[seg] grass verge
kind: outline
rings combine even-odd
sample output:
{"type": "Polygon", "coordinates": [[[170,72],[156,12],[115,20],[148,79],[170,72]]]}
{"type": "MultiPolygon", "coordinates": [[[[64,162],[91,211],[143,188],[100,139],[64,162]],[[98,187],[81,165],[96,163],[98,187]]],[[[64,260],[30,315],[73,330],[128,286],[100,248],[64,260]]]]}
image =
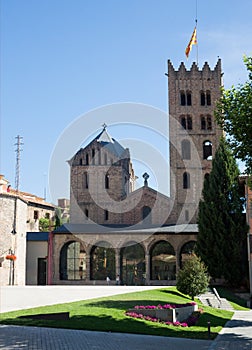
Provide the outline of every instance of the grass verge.
{"type": "Polygon", "coordinates": [[[123,294],[104,298],[47,306],[1,314],[0,324],[7,324],[27,326],[31,326],[50,327],[72,329],[113,332],[132,333],[144,334],[162,336],[191,338],[196,339],[208,339],[207,323],[211,321],[211,339],[214,339],[226,322],[232,317],[233,313],[229,311],[202,306],[197,300],[199,307],[203,308],[204,312],[200,317],[196,325],[191,327],[183,327],[169,326],[162,324],[132,318],[125,316],[125,311],[137,305],[146,305],[150,304],[154,305],[170,303],[186,303],[192,300],[178,292],[175,287],[168,287],[170,288],[123,294]],[[61,312],[69,312],[70,316],[69,320],[42,320],[27,318],[20,318],[20,316],[53,313],[59,313],[61,312]]]}

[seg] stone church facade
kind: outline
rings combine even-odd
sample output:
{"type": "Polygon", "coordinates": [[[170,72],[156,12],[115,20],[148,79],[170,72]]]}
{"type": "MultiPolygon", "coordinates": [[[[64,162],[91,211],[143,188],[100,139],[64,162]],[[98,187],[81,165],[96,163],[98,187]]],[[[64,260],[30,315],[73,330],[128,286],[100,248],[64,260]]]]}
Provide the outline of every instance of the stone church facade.
{"type": "Polygon", "coordinates": [[[108,132],[106,127],[85,147],[80,149],[69,161],[71,176],[70,211],[70,223],[62,226],[52,234],[49,244],[48,267],[48,284],[105,284],[107,276],[114,285],[118,275],[122,284],[151,284],[156,285],[176,284],[176,274],[193,250],[197,237],[197,212],[204,179],[211,171],[212,159],[217,148],[222,132],[217,126],[214,119],[215,102],[219,99],[222,76],[220,59],[212,71],[206,62],[201,71],[194,62],[190,70],[186,70],[183,62],[177,71],[168,60],[168,82],[169,116],[166,121],[169,125],[171,192],[170,198],[148,186],[148,173],[143,174],[144,183],[141,188],[135,189],[136,178],[128,149],[121,146],[108,132]]]}

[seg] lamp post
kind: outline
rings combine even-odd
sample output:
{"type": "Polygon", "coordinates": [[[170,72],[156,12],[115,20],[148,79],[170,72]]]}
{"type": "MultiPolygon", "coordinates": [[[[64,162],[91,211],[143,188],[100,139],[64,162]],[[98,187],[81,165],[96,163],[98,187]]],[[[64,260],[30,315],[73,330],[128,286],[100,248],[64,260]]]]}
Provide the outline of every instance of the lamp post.
{"type": "Polygon", "coordinates": [[[247,241],[248,257],[249,277],[249,297],[250,295],[249,303],[249,307],[252,307],[252,256],[251,252],[252,240],[252,226],[251,228],[252,222],[251,216],[252,212],[252,190],[250,187],[250,180],[248,176],[245,179],[245,186],[246,192],[245,196],[246,200],[246,221],[249,227],[249,230],[247,234],[247,241]]]}
{"type": "Polygon", "coordinates": [[[252,236],[249,231],[247,235],[248,258],[249,270],[249,287],[250,303],[249,307],[252,307],[252,264],[251,255],[252,257],[251,250],[251,246],[252,236]]]}

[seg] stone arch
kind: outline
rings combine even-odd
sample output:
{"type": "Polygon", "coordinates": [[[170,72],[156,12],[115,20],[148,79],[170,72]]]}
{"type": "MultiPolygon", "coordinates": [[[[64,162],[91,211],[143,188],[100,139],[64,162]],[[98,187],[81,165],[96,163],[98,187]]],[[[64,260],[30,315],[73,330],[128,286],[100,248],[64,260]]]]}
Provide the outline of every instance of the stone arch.
{"type": "Polygon", "coordinates": [[[181,269],[183,267],[183,263],[190,258],[190,256],[194,253],[196,242],[197,241],[192,240],[183,244],[183,245],[180,250],[179,257],[179,264],[181,269]]]}
{"type": "Polygon", "coordinates": [[[181,141],[181,145],[182,159],[186,160],[190,160],[191,158],[191,145],[189,140],[185,139],[181,141]]]}
{"type": "Polygon", "coordinates": [[[104,280],[104,282],[108,276],[111,279],[115,279],[115,251],[111,244],[109,242],[105,241],[100,241],[95,244],[92,247],[90,251],[90,280],[104,280]]]}
{"type": "Polygon", "coordinates": [[[208,160],[212,160],[212,142],[208,140],[207,140],[203,142],[203,159],[208,160]]]}
{"type": "Polygon", "coordinates": [[[86,273],[87,269],[86,262],[87,255],[85,250],[83,246],[80,242],[76,241],[69,241],[64,244],[60,251],[59,272],[60,270],[60,280],[81,280],[86,279],[86,273]]]}
{"type": "Polygon", "coordinates": [[[145,283],[146,274],[145,253],[145,249],[143,245],[134,241],[130,241],[121,248],[120,261],[121,269],[121,276],[122,284],[131,285],[144,285],[145,283]]]}
{"type": "Polygon", "coordinates": [[[150,280],[176,280],[176,254],[174,248],[167,240],[161,240],[156,242],[151,246],[150,251],[150,280]]]}

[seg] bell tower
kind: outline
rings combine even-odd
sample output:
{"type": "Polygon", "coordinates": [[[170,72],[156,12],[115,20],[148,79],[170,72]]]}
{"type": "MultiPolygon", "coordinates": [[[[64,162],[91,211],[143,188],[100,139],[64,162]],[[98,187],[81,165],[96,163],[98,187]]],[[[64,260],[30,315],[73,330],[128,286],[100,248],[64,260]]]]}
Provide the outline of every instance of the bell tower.
{"type": "Polygon", "coordinates": [[[172,224],[196,223],[199,200],[200,200],[204,181],[204,177],[208,175],[212,167],[212,159],[218,146],[222,131],[218,126],[214,118],[214,112],[216,103],[220,97],[222,81],[221,64],[220,58],[212,71],[206,62],[201,71],[194,62],[190,70],[186,70],[184,63],[181,63],[179,69],[175,70],[170,60],[168,60],[168,87],[169,109],[170,162],[171,182],[171,196],[174,201],[173,214],[177,221],[172,224]]]}

